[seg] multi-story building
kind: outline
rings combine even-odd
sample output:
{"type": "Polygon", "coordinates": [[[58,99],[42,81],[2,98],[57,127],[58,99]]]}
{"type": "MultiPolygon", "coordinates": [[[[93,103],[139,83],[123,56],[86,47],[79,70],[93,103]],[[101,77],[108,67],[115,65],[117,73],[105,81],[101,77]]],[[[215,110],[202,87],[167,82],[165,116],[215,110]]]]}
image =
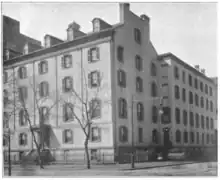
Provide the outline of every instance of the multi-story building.
{"type": "MultiPolygon", "coordinates": [[[[130,5],[123,2],[120,6],[120,23],[111,25],[99,18],[93,18],[93,32],[87,33],[80,31],[80,26],[75,21],[67,27],[67,42],[49,35],[45,35],[45,47],[29,53],[25,50],[24,55],[16,57],[4,62],[4,95],[10,99],[17,99],[16,89],[25,100],[32,124],[36,132],[37,141],[50,149],[53,155],[57,160],[67,155],[70,159],[85,158],[78,154],[84,154],[84,134],[76,118],[69,113],[67,102],[79,107],[82,102],[77,101],[70,92],[74,91],[83,100],[87,99],[92,104],[99,104],[93,120],[89,145],[90,152],[93,158],[100,159],[102,153],[111,153],[118,157],[122,157],[135,147],[136,151],[144,151],[150,147],[166,144],[168,138],[176,146],[182,145],[189,146],[190,138],[186,142],[182,140],[184,127],[187,133],[198,131],[201,135],[204,131],[204,138],[212,139],[212,124],[214,115],[210,108],[216,108],[214,97],[215,89],[209,78],[194,69],[181,61],[176,61],[173,55],[158,55],[150,39],[150,19],[145,15],[138,16],[130,11],[130,5]],[[203,93],[199,91],[199,85],[195,88],[187,84],[188,73],[197,78],[212,89],[207,93],[204,86],[203,93]],[[173,69],[164,64],[167,56],[171,61],[171,67],[174,65],[185,70],[185,84],[181,82],[179,74],[179,80],[174,77],[173,69]],[[188,95],[192,90],[194,102],[200,101],[194,99],[198,93],[198,98],[205,97],[203,104],[206,108],[206,98],[209,104],[207,113],[203,113],[202,108],[198,105],[188,103],[188,95]],[[199,122],[199,129],[196,124],[190,126],[190,116],[191,110],[196,123],[197,121],[197,112],[204,120],[204,130],[199,122]],[[187,125],[183,124],[182,118],[175,116],[175,108],[179,108],[179,117],[185,109],[188,117],[187,125]],[[181,101],[182,95],[177,99],[174,92],[175,84],[180,92],[185,87],[185,103],[181,101]],[[45,127],[43,138],[40,138],[39,131],[40,127],[45,127]],[[46,119],[43,112],[50,112],[46,119]],[[176,133],[181,136],[176,138],[176,133]],[[166,131],[168,127],[171,131],[166,131]],[[179,129],[180,133],[175,131],[179,129]]],[[[10,127],[12,134],[12,149],[14,153],[14,158],[18,160],[20,152],[28,151],[35,148],[28,124],[24,121],[22,108],[15,108],[16,100],[13,104],[5,104],[5,128],[10,127]]],[[[81,117],[81,108],[74,108],[77,115],[81,117]]],[[[7,149],[7,143],[5,139],[5,149],[7,149]]],[[[195,137],[193,142],[197,142],[195,137]]],[[[192,143],[197,147],[197,143],[192,143]]]]}
{"type": "Polygon", "coordinates": [[[202,148],[213,147],[215,144],[215,131],[217,123],[217,89],[216,85],[213,80],[205,75],[205,70],[201,68],[197,65],[193,67],[184,62],[177,57],[171,53],[161,54],[158,59],[161,61],[161,74],[160,72],[161,85],[163,90],[161,95],[163,96],[167,105],[171,110],[170,120],[168,125],[171,131],[170,134],[172,142],[175,147],[189,148],[202,148]]]}

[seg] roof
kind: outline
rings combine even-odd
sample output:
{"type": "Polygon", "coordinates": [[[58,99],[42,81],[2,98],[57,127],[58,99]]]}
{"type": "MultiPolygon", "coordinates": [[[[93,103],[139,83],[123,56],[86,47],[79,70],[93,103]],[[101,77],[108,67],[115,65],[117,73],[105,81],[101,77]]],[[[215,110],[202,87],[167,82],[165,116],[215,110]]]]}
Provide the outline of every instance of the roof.
{"type": "Polygon", "coordinates": [[[214,84],[213,80],[197,70],[185,62],[183,61],[179,58],[173,54],[169,52],[168,53],[160,54],[159,56],[159,60],[161,60],[163,58],[169,57],[173,59],[171,60],[175,60],[177,63],[182,65],[186,68],[192,71],[194,71],[192,72],[199,76],[214,84]]]}
{"type": "Polygon", "coordinates": [[[113,35],[114,29],[121,25],[120,23],[118,26],[114,26],[114,28],[111,28],[103,30],[99,32],[96,32],[82,36],[72,41],[65,42],[52,46],[48,48],[38,50],[31,53],[13,58],[9,60],[5,61],[3,65],[6,66],[19,62],[35,57],[40,56],[46,54],[52,53],[57,51],[72,47],[82,44],[100,39],[111,36],[113,35]]]}

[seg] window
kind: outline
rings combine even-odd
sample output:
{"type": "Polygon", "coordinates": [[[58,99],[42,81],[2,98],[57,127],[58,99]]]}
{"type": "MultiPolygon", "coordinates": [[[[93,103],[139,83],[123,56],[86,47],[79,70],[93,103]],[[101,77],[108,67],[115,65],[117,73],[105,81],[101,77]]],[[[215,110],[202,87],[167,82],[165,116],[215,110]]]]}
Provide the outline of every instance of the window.
{"type": "Polygon", "coordinates": [[[151,95],[152,97],[156,97],[157,95],[157,87],[155,82],[152,82],[151,87],[151,95]]]}
{"type": "Polygon", "coordinates": [[[209,93],[211,97],[213,95],[212,88],[213,87],[209,87],[209,93]]]}
{"type": "Polygon", "coordinates": [[[204,117],[205,116],[201,115],[201,126],[204,130],[205,121],[204,123],[204,117]]]}
{"type": "Polygon", "coordinates": [[[183,87],[182,92],[182,99],[184,103],[186,100],[186,91],[183,87]]]}
{"type": "Polygon", "coordinates": [[[19,145],[23,146],[27,145],[27,134],[26,133],[22,133],[20,134],[19,135],[19,145]]]}
{"type": "Polygon", "coordinates": [[[175,111],[176,120],[176,124],[180,124],[180,112],[179,108],[176,108],[175,111]]]}
{"type": "Polygon", "coordinates": [[[213,103],[214,102],[210,101],[210,111],[213,112],[213,103]]]}
{"type": "Polygon", "coordinates": [[[143,104],[139,102],[138,104],[137,102],[137,119],[139,120],[143,120],[144,118],[144,108],[143,104]]]}
{"type": "Polygon", "coordinates": [[[7,146],[8,144],[8,138],[7,138],[3,136],[3,146],[7,146]]]}
{"type": "Polygon", "coordinates": [[[208,94],[208,87],[206,83],[205,86],[205,93],[208,94]]]}
{"type": "Polygon", "coordinates": [[[125,99],[121,98],[119,100],[119,117],[122,118],[127,118],[127,103],[125,99]]]}
{"type": "Polygon", "coordinates": [[[179,71],[178,67],[174,66],[174,75],[175,79],[179,79],[179,71]]]}
{"type": "Polygon", "coordinates": [[[97,98],[95,98],[91,100],[90,103],[90,108],[91,118],[94,119],[92,118],[97,118],[101,117],[101,100],[97,98]]]}
{"type": "Polygon", "coordinates": [[[179,92],[179,86],[175,85],[175,98],[178,99],[179,99],[179,95],[180,97],[179,92]]]}
{"type": "Polygon", "coordinates": [[[3,124],[3,128],[9,128],[9,116],[8,112],[4,112],[3,124]]]}
{"type": "Polygon", "coordinates": [[[4,104],[5,106],[9,101],[9,95],[8,91],[4,89],[3,92],[4,100],[3,98],[4,104]]]}
{"type": "Polygon", "coordinates": [[[72,77],[65,77],[62,82],[63,84],[63,92],[70,92],[73,88],[73,81],[72,77]]]}
{"type": "Polygon", "coordinates": [[[207,134],[206,137],[206,143],[209,144],[209,139],[210,141],[209,137],[209,134],[207,134]]]}
{"type": "Polygon", "coordinates": [[[209,108],[209,102],[207,98],[206,100],[206,110],[210,109],[209,108]]]}
{"type": "Polygon", "coordinates": [[[214,127],[214,123],[212,117],[210,120],[210,126],[212,130],[214,127]]]}
{"type": "Polygon", "coordinates": [[[188,132],[184,131],[184,143],[188,143],[188,132]]]}
{"type": "Polygon", "coordinates": [[[204,141],[205,141],[204,137],[204,133],[202,133],[202,143],[204,146],[204,141]]]}
{"type": "Polygon", "coordinates": [[[72,55],[64,55],[61,60],[62,66],[62,68],[71,68],[72,66],[72,55]]]}
{"type": "Polygon", "coordinates": [[[100,73],[99,71],[93,71],[91,72],[90,72],[88,76],[88,80],[89,82],[88,83],[90,88],[97,87],[101,86],[100,85],[101,80],[100,73]]]}
{"type": "Polygon", "coordinates": [[[40,113],[39,111],[40,115],[40,122],[44,123],[45,122],[49,121],[49,108],[47,107],[40,107],[40,113]]]}
{"type": "Polygon", "coordinates": [[[139,92],[143,92],[143,82],[142,78],[138,77],[136,79],[136,91],[139,92]]]}
{"type": "Polygon", "coordinates": [[[74,110],[72,109],[74,109],[72,104],[68,103],[65,103],[63,106],[63,118],[64,122],[72,121],[74,117],[73,112],[74,110]]]}
{"type": "Polygon", "coordinates": [[[120,87],[124,87],[125,89],[126,85],[126,73],[122,70],[118,70],[118,84],[120,87]]]}
{"type": "Polygon", "coordinates": [[[189,85],[192,86],[192,76],[190,74],[188,77],[189,85]]]}
{"type": "Polygon", "coordinates": [[[178,129],[176,132],[176,143],[181,143],[181,133],[178,129]]]}
{"type": "Polygon", "coordinates": [[[152,119],[153,123],[157,123],[157,119],[158,115],[157,108],[158,107],[154,106],[152,108],[152,119]]]}
{"type": "Polygon", "coordinates": [[[197,144],[199,144],[199,139],[200,141],[199,136],[199,132],[195,133],[197,134],[197,144]]]}
{"type": "Polygon", "coordinates": [[[206,128],[209,129],[209,117],[206,117],[206,128]]]}
{"type": "Polygon", "coordinates": [[[73,142],[73,134],[72,130],[68,129],[67,129],[63,131],[63,143],[66,144],[72,144],[73,142]]]}
{"type": "Polygon", "coordinates": [[[156,76],[157,74],[157,69],[155,64],[153,63],[151,63],[151,76],[156,76]]]}
{"type": "Polygon", "coordinates": [[[200,89],[202,93],[203,91],[203,82],[200,82],[200,89]]]}
{"type": "Polygon", "coordinates": [[[138,138],[139,136],[138,140],[139,138],[139,143],[142,143],[143,141],[143,128],[140,128],[139,126],[138,131],[138,138]]]}
{"type": "Polygon", "coordinates": [[[194,116],[193,112],[190,112],[190,124],[193,128],[194,124],[194,116]]]}
{"type": "Polygon", "coordinates": [[[196,127],[199,128],[199,115],[200,114],[196,113],[196,127]]]}
{"type": "Polygon", "coordinates": [[[194,85],[195,89],[198,89],[198,81],[196,77],[194,80],[194,85]]]}
{"type": "Polygon", "coordinates": [[[94,22],[94,24],[93,28],[94,32],[98,32],[100,29],[100,23],[98,19],[97,18],[94,22]]]}
{"type": "Polygon", "coordinates": [[[189,103],[192,104],[193,104],[193,94],[190,90],[189,95],[189,103]]]}
{"type": "Polygon", "coordinates": [[[215,141],[214,140],[214,136],[215,135],[211,134],[211,142],[213,145],[215,141]]]}
{"type": "Polygon", "coordinates": [[[27,92],[27,87],[20,87],[18,88],[18,92],[19,100],[22,101],[23,101],[27,99],[28,91],[27,92]]]}
{"type": "Polygon", "coordinates": [[[25,79],[27,76],[27,71],[26,67],[20,67],[18,70],[18,77],[21,79],[25,79]]]}
{"type": "Polygon", "coordinates": [[[101,141],[101,128],[97,127],[92,127],[91,130],[91,140],[92,142],[97,141],[95,142],[100,141],[101,141]]]}
{"type": "Polygon", "coordinates": [[[200,99],[200,104],[201,108],[204,108],[204,98],[202,96],[200,99]]]}
{"type": "Polygon", "coordinates": [[[122,46],[118,46],[117,51],[117,55],[118,61],[123,62],[124,60],[124,48],[122,46]]]}
{"type": "Polygon", "coordinates": [[[3,79],[4,83],[7,83],[8,81],[8,73],[5,71],[4,70],[3,79]]]}
{"type": "Polygon", "coordinates": [[[120,126],[119,131],[119,140],[122,142],[127,142],[128,140],[128,131],[127,127],[123,126],[120,126]]]}
{"type": "Polygon", "coordinates": [[[182,71],[182,80],[185,85],[185,71],[182,71]]]}
{"type": "Polygon", "coordinates": [[[137,55],[136,54],[135,60],[135,64],[136,68],[138,71],[142,71],[143,67],[143,61],[141,57],[137,55]]]}
{"type": "Polygon", "coordinates": [[[199,106],[199,98],[197,94],[195,94],[195,105],[198,106],[199,106]]]}
{"type": "Polygon", "coordinates": [[[27,120],[25,116],[25,112],[22,108],[19,112],[19,124],[20,126],[24,126],[27,125],[27,120]]]}
{"type": "Polygon", "coordinates": [[[187,111],[185,109],[183,112],[183,123],[186,127],[188,123],[187,115],[187,111]]]}
{"type": "Polygon", "coordinates": [[[91,62],[95,62],[100,60],[100,56],[99,49],[98,47],[93,47],[95,48],[90,48],[88,51],[88,60],[91,64],[91,62]]]}
{"type": "Polygon", "coordinates": [[[141,44],[141,31],[139,29],[135,28],[134,31],[134,35],[135,41],[139,44],[141,44]]]}
{"type": "Polygon", "coordinates": [[[158,143],[158,133],[156,129],[155,128],[152,132],[152,142],[156,144],[158,143]]]}
{"type": "Polygon", "coordinates": [[[42,61],[38,64],[38,68],[39,74],[44,74],[48,72],[48,62],[46,61],[42,61]]]}
{"type": "Polygon", "coordinates": [[[49,86],[48,82],[44,81],[45,82],[41,82],[39,86],[40,89],[39,90],[40,97],[44,97],[49,95],[49,86]]]}
{"type": "Polygon", "coordinates": [[[193,143],[194,143],[194,132],[190,132],[190,142],[193,143]]]}

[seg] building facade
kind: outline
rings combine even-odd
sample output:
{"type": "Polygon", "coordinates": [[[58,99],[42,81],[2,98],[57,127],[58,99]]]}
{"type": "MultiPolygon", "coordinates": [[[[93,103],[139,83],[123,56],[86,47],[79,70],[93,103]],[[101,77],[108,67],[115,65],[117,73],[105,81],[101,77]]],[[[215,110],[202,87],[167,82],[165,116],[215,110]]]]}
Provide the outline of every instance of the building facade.
{"type": "MultiPolygon", "coordinates": [[[[201,137],[204,132],[205,144],[208,134],[210,147],[213,131],[212,122],[217,119],[210,109],[212,103],[213,110],[217,107],[214,94],[216,90],[210,80],[200,73],[196,73],[173,59],[174,55],[170,57],[171,66],[165,65],[167,56],[158,55],[150,39],[150,19],[145,15],[138,16],[130,11],[130,5],[123,2],[120,6],[120,23],[111,25],[99,18],[93,18],[93,32],[87,33],[80,31],[80,26],[75,21],[67,27],[67,42],[49,35],[45,36],[44,48],[32,52],[26,51],[23,56],[16,57],[4,62],[4,96],[9,103],[5,103],[4,112],[4,129],[10,128],[12,132],[11,143],[14,159],[19,159],[21,153],[36,148],[28,124],[25,120],[22,109],[17,98],[24,98],[26,107],[29,113],[32,125],[35,130],[38,143],[49,149],[57,160],[62,160],[66,157],[74,160],[84,158],[84,134],[76,118],[71,115],[70,110],[66,104],[70,103],[74,105],[74,111],[78,117],[82,118],[81,100],[87,100],[91,104],[98,104],[98,108],[94,115],[89,143],[89,147],[92,159],[100,159],[103,153],[115,155],[105,157],[112,160],[132,151],[132,146],[137,151],[144,151],[148,148],[166,144],[168,138],[174,146],[181,146],[202,145],[196,141],[196,132],[193,143],[183,141],[183,128],[189,133],[198,130],[201,137]],[[186,88],[186,102],[188,97],[188,91],[197,92],[200,98],[202,93],[187,84],[182,84],[181,79],[175,80],[173,66],[184,67],[186,72],[200,79],[212,89],[212,95],[204,93],[204,107],[207,99],[209,106],[207,113],[203,113],[202,108],[181,101],[181,94],[179,99],[175,98],[174,86],[178,85],[180,90],[186,88]],[[198,113],[200,118],[204,116],[204,128],[194,126],[190,126],[189,115],[186,127],[182,122],[182,110],[186,110],[188,115],[192,110],[194,117],[198,113]],[[180,124],[175,112],[175,108],[179,108],[180,124]],[[181,130],[180,141],[176,136],[177,130],[181,130]],[[43,127],[43,136],[39,135],[40,127],[43,127]],[[44,117],[44,112],[48,112],[49,116],[44,117]],[[209,128],[206,127],[206,121],[210,123],[209,128]],[[73,92],[81,98],[73,96],[73,92]],[[166,131],[167,127],[171,130],[166,131]]],[[[5,149],[7,151],[7,143],[4,139],[5,149]]]]}

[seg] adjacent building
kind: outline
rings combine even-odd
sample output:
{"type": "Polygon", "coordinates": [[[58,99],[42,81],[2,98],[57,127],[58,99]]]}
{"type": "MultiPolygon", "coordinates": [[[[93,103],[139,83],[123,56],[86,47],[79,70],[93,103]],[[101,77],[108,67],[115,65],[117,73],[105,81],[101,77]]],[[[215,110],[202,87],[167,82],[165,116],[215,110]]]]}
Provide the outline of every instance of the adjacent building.
{"type": "MultiPolygon", "coordinates": [[[[67,42],[50,35],[45,35],[43,47],[34,50],[28,46],[29,42],[24,45],[24,54],[4,61],[4,97],[10,101],[22,97],[26,101],[26,106],[31,117],[31,123],[35,130],[38,143],[51,150],[52,155],[58,160],[67,157],[71,159],[84,159],[84,134],[77,120],[70,112],[67,102],[74,104],[75,113],[82,118],[81,103],[78,98],[73,98],[72,91],[76,92],[83,100],[87,99],[91,106],[99,105],[93,116],[89,147],[92,159],[99,160],[103,154],[113,154],[113,156],[104,156],[110,160],[120,160],[116,157],[122,157],[132,151],[133,146],[137,152],[147,150],[148,148],[166,144],[170,140],[175,147],[198,147],[211,146],[213,141],[214,123],[217,119],[215,112],[217,106],[215,96],[217,89],[213,82],[204,74],[188,65],[171,54],[158,55],[150,39],[150,18],[145,15],[138,16],[131,12],[129,3],[120,3],[120,20],[118,24],[111,25],[99,18],[92,19],[93,32],[85,33],[80,30],[80,25],[74,22],[67,27],[67,42]],[[40,127],[43,127],[43,136],[40,136],[40,127]],[[43,116],[49,112],[49,116],[43,116]]],[[[4,110],[4,129],[10,128],[12,132],[12,148],[14,155],[14,159],[19,159],[21,153],[36,149],[28,124],[23,116],[24,110],[6,102],[4,110]]],[[[7,150],[7,140],[4,140],[5,150],[7,150]]]]}

